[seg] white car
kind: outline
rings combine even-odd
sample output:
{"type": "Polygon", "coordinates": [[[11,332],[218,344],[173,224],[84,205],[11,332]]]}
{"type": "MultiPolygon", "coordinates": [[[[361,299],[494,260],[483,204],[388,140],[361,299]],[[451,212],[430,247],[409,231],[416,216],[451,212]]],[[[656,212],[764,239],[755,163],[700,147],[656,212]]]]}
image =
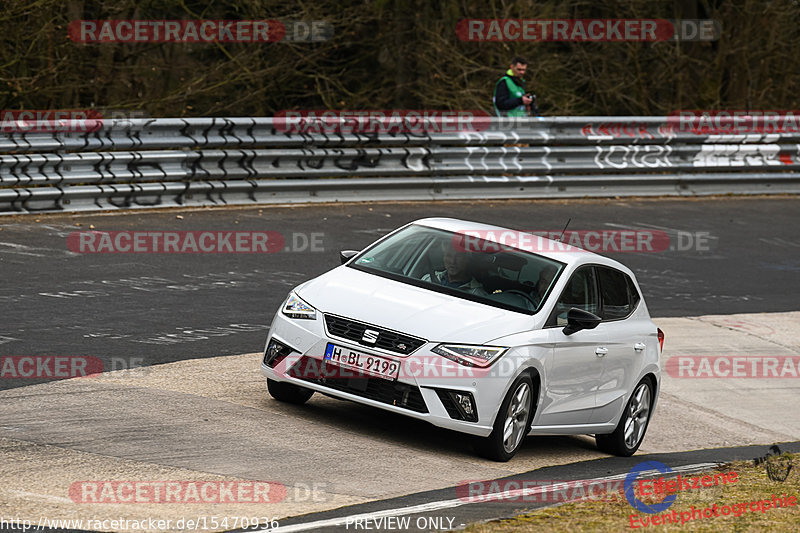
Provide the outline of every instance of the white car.
{"type": "Polygon", "coordinates": [[[362,251],[341,251],[342,265],[295,288],[273,318],[261,367],[271,395],[279,401],[305,403],[315,391],[428,421],[434,425],[476,436],[477,451],[484,457],[507,462],[519,450],[526,435],[594,434],[600,450],[627,457],[639,448],[655,406],[660,384],[659,358],[664,336],[651,320],[633,273],[617,261],[533,234],[454,219],[433,218],[415,221],[385,236],[362,251]]]}

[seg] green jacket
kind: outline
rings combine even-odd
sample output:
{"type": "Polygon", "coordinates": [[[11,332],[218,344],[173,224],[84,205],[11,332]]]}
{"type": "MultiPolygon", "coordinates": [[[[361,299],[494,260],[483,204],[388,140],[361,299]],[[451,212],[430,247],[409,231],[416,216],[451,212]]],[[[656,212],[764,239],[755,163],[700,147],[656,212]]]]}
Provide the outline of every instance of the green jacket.
{"type": "Polygon", "coordinates": [[[493,104],[497,116],[523,117],[528,116],[528,111],[526,106],[521,103],[521,98],[525,93],[524,80],[517,78],[513,75],[513,71],[509,69],[504,76],[499,79],[495,86],[493,97],[493,104]],[[522,81],[522,85],[517,84],[516,80],[522,81]],[[517,102],[516,106],[512,105],[517,102]]]}

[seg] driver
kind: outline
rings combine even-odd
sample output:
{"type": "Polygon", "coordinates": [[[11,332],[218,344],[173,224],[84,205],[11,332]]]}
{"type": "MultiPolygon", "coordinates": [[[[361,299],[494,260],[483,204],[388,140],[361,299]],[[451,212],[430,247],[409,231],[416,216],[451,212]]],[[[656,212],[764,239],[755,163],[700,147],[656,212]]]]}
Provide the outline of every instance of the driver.
{"type": "MultiPolygon", "coordinates": [[[[482,284],[474,278],[471,272],[471,257],[468,252],[457,250],[454,246],[442,243],[444,270],[432,272],[435,278],[432,282],[448,287],[455,288],[473,294],[481,296],[488,296],[488,292],[484,288],[482,284]]],[[[431,281],[431,274],[426,274],[422,277],[422,281],[431,281]]]]}
{"type": "Polygon", "coordinates": [[[550,285],[556,273],[556,267],[552,265],[547,265],[540,271],[539,276],[534,288],[534,294],[538,296],[538,300],[541,301],[550,285]]]}

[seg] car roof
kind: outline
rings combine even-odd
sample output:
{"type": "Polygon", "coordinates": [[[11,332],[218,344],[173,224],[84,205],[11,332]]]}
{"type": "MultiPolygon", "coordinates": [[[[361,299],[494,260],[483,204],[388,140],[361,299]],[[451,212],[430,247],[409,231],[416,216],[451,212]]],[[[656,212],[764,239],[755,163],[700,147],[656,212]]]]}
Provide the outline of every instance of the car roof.
{"type": "Polygon", "coordinates": [[[424,226],[467,235],[479,236],[481,239],[523,251],[537,254],[566,264],[570,266],[590,263],[610,266],[623,271],[635,278],[631,270],[613,259],[570,245],[534,235],[528,232],[471,221],[449,218],[437,218],[418,219],[411,223],[424,226]]]}

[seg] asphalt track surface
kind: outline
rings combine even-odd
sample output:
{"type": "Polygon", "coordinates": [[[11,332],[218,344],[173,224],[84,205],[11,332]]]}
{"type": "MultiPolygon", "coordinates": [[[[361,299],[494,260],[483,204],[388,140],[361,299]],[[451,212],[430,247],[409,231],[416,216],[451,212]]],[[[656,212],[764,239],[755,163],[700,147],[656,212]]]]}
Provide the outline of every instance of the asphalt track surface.
{"type": "MultiPolygon", "coordinates": [[[[0,228],[0,355],[90,356],[102,359],[105,371],[188,359],[261,351],[272,316],[292,287],[338,265],[338,250],[362,248],[384,234],[412,220],[433,216],[453,217],[527,230],[560,230],[570,218],[570,230],[640,229],[666,232],[672,251],[605,253],[627,264],[637,275],[653,317],[787,311],[798,310],[796,287],[800,268],[800,202],[794,197],[749,198],[471,202],[220,209],[79,215],[52,215],[1,218],[0,228]],[[91,229],[99,231],[276,231],[284,237],[285,250],[267,254],[92,254],[69,251],[67,235],[91,229]]],[[[37,383],[36,379],[1,379],[0,390],[37,383]]]]}

